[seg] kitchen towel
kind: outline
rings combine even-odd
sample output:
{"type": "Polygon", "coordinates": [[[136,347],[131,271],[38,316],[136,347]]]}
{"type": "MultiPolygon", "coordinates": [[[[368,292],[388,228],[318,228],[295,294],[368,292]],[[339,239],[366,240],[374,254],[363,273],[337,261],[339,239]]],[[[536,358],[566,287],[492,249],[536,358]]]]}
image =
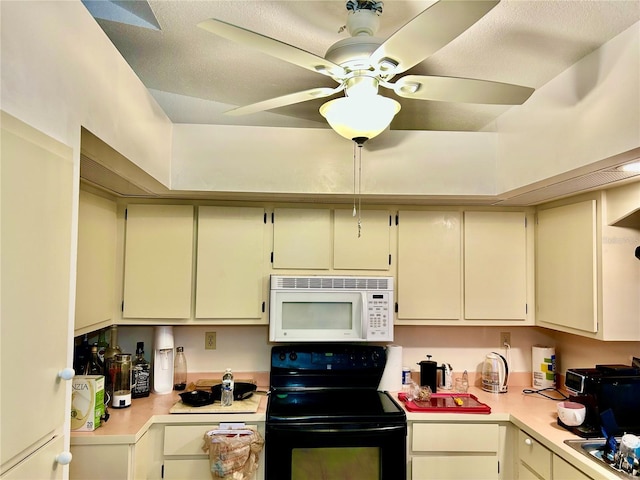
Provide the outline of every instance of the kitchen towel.
{"type": "Polygon", "coordinates": [[[379,385],[378,390],[383,391],[396,392],[402,390],[402,369],[403,363],[402,350],[402,346],[396,345],[388,345],[386,348],[386,365],[379,385]]]}
{"type": "Polygon", "coordinates": [[[534,389],[555,388],[556,384],[556,369],[555,348],[541,345],[534,345],[532,348],[532,385],[534,389]]]}

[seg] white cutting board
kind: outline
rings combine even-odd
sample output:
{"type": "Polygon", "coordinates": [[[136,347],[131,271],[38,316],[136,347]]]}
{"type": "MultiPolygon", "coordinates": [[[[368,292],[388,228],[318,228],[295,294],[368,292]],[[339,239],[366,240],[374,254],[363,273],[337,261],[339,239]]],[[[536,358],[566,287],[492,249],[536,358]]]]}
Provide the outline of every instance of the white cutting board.
{"type": "Polygon", "coordinates": [[[244,400],[234,400],[231,406],[223,407],[220,402],[217,401],[212,404],[198,407],[190,406],[185,404],[180,400],[170,408],[169,413],[181,414],[196,413],[256,413],[259,407],[262,395],[253,394],[252,396],[244,400]]]}

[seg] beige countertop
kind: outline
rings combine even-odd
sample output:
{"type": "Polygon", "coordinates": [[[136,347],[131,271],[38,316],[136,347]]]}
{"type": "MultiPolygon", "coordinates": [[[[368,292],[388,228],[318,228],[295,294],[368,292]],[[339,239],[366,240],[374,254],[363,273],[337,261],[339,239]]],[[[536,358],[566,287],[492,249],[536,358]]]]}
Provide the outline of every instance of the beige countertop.
{"type": "MultiPolygon", "coordinates": [[[[472,414],[407,412],[407,418],[409,422],[417,421],[510,422],[552,451],[595,479],[618,479],[613,474],[564,444],[563,440],[580,438],[557,425],[556,418],[556,401],[534,394],[525,394],[521,391],[524,387],[510,386],[507,394],[490,394],[476,387],[470,387],[469,393],[475,395],[479,401],[491,407],[491,414],[472,414]]],[[[135,443],[153,424],[213,424],[221,422],[241,422],[252,423],[265,421],[266,415],[267,396],[262,394],[260,405],[256,413],[169,414],[169,410],[179,400],[178,391],[163,395],[152,394],[146,398],[133,399],[131,407],[123,409],[109,409],[111,419],[93,432],[71,432],[71,445],[135,443]]],[[[265,390],[268,388],[259,386],[257,390],[265,390]]],[[[397,400],[397,393],[391,395],[397,400]]]]}

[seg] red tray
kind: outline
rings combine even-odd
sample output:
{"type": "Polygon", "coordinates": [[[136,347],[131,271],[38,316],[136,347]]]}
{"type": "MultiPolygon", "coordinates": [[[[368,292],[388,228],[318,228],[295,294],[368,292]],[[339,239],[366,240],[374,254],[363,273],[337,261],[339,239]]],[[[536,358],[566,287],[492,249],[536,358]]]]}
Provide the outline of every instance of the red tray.
{"type": "Polygon", "coordinates": [[[407,410],[411,412],[432,412],[455,413],[474,413],[487,414],[491,413],[491,408],[487,405],[478,401],[477,397],[468,393],[440,393],[432,394],[431,398],[429,402],[421,402],[407,401],[406,394],[402,392],[398,394],[399,400],[403,401],[407,410]],[[459,398],[463,401],[462,405],[457,405],[453,398],[459,398]]]}

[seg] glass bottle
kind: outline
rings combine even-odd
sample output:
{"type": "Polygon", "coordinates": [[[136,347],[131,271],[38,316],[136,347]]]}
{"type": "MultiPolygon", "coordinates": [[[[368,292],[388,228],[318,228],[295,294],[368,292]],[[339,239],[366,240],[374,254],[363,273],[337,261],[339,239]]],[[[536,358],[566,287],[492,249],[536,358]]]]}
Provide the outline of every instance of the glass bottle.
{"type": "Polygon", "coordinates": [[[83,375],[87,364],[91,357],[91,347],[88,340],[88,336],[89,335],[85,334],[82,339],[81,343],[75,347],[74,358],[74,369],[77,375],[83,375]]]}
{"type": "Polygon", "coordinates": [[[114,358],[116,354],[121,354],[122,352],[118,344],[118,326],[113,324],[110,328],[110,342],[105,350],[104,359],[105,364],[109,360],[114,358]]]}
{"type": "Polygon", "coordinates": [[[176,349],[177,352],[174,361],[174,390],[179,391],[185,390],[187,383],[187,365],[186,358],[184,354],[184,350],[181,346],[176,349]]]}
{"type": "Polygon", "coordinates": [[[144,358],[144,342],[137,342],[136,352],[136,356],[133,362],[132,393],[132,398],[137,398],[148,397],[150,393],[150,363],[144,358]]]}
{"type": "Polygon", "coordinates": [[[110,342],[105,350],[104,361],[105,387],[105,395],[107,399],[105,403],[110,403],[112,399],[114,390],[113,387],[116,373],[114,364],[115,356],[122,353],[120,348],[117,343],[118,339],[118,326],[113,324],[110,328],[110,342]]]}
{"type": "Polygon", "coordinates": [[[106,340],[106,330],[104,329],[100,331],[97,345],[98,347],[98,358],[100,363],[104,366],[105,356],[106,350],[109,345],[106,340]]]}
{"type": "Polygon", "coordinates": [[[91,348],[91,356],[88,361],[84,372],[85,375],[103,375],[103,371],[100,365],[98,358],[98,347],[95,343],[91,348]]]}
{"type": "Polygon", "coordinates": [[[233,402],[233,398],[234,382],[233,375],[231,369],[227,368],[222,378],[221,397],[221,402],[222,406],[231,406],[233,402]]]}

